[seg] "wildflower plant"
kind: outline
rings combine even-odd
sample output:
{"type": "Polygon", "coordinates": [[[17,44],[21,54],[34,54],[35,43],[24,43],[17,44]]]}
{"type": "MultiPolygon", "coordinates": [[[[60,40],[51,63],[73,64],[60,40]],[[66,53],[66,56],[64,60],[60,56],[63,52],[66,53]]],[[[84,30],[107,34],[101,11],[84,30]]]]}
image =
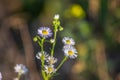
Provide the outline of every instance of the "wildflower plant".
{"type": "Polygon", "coordinates": [[[36,42],[37,42],[40,47],[40,53],[39,51],[36,55],[36,58],[40,60],[41,62],[41,73],[44,80],[50,80],[55,74],[56,76],[56,73],[61,67],[66,60],[67,62],[68,57],[69,58],[73,59],[77,57],[77,51],[74,46],[75,45],[75,41],[71,38],[67,37],[64,37],[62,41],[64,44],[63,51],[65,56],[64,57],[60,63],[57,67],[55,67],[55,63],[57,63],[58,59],[54,57],[54,53],[56,42],[57,34],[58,32],[63,30],[63,27],[61,27],[59,19],[59,15],[58,14],[54,16],[53,25],[53,33],[52,30],[48,27],[42,27],[38,28],[38,34],[32,39],[36,42]],[[45,51],[44,44],[45,42],[49,42],[52,45],[50,49],[50,53],[48,53],[45,51]],[[53,38],[50,37],[54,36],[53,37],[53,38]]]}

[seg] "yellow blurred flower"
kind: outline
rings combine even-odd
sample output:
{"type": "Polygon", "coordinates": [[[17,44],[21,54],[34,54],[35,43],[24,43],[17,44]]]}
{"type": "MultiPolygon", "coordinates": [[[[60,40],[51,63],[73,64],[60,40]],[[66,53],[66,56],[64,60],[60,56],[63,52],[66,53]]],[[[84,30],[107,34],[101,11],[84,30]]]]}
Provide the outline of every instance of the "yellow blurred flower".
{"type": "Polygon", "coordinates": [[[83,9],[80,5],[76,4],[74,4],[73,6],[72,4],[70,11],[71,15],[77,18],[81,18],[85,17],[85,13],[83,9]]]}

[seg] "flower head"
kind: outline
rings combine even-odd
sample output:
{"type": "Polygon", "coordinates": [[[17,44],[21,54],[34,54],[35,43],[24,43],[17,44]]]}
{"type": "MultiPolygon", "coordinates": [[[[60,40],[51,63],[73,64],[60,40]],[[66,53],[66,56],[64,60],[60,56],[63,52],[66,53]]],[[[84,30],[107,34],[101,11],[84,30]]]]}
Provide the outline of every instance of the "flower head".
{"type": "Polygon", "coordinates": [[[56,14],[54,17],[55,20],[58,20],[59,18],[59,14],[56,14]]]}
{"type": "Polygon", "coordinates": [[[54,65],[45,65],[45,72],[48,74],[55,73],[56,72],[56,68],[55,70],[54,65]]]}
{"type": "Polygon", "coordinates": [[[40,52],[39,51],[36,55],[36,58],[41,60],[43,56],[45,61],[49,55],[44,51],[43,54],[40,52]]]}
{"type": "Polygon", "coordinates": [[[52,36],[52,32],[50,28],[46,27],[40,27],[38,30],[38,34],[42,37],[47,38],[52,36]]]}
{"type": "Polygon", "coordinates": [[[55,58],[51,56],[49,56],[46,61],[47,62],[49,62],[47,63],[51,65],[57,62],[57,58],[55,58]]]}
{"type": "Polygon", "coordinates": [[[65,45],[75,45],[75,41],[71,38],[67,37],[64,37],[62,41],[65,45]]]}
{"type": "Polygon", "coordinates": [[[76,49],[72,46],[67,45],[63,47],[63,50],[65,54],[65,56],[67,56],[71,58],[76,58],[77,57],[77,53],[76,55],[77,52],[76,49]]]}
{"type": "Polygon", "coordinates": [[[14,66],[15,72],[16,72],[20,74],[25,74],[28,70],[25,65],[21,64],[16,64],[15,68],[14,66]]]}
{"type": "Polygon", "coordinates": [[[2,80],[2,73],[0,71],[0,80],[2,80]]]}

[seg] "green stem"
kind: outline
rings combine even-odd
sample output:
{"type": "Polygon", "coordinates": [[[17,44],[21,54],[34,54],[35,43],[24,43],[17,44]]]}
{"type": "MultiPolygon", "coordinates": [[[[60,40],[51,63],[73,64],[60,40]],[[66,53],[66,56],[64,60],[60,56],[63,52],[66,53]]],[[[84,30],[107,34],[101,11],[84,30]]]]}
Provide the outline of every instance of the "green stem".
{"type": "Polygon", "coordinates": [[[49,80],[46,76],[45,80],[49,80]]]}
{"type": "Polygon", "coordinates": [[[20,80],[20,78],[22,74],[20,73],[18,73],[18,77],[17,75],[18,80],[20,80]]]}
{"type": "Polygon", "coordinates": [[[45,80],[47,80],[46,77],[46,75],[43,69],[44,67],[44,54],[43,56],[44,52],[44,44],[45,38],[42,38],[40,46],[41,48],[42,57],[41,61],[42,65],[42,75],[45,80]]]}
{"type": "Polygon", "coordinates": [[[42,72],[42,76],[44,80],[47,80],[46,75],[43,69],[42,72]]]}
{"type": "Polygon", "coordinates": [[[44,39],[45,41],[44,37],[41,41],[41,51],[43,55],[44,49],[43,47],[44,43],[44,39]]]}
{"type": "Polygon", "coordinates": [[[57,30],[54,30],[54,39],[55,41],[52,46],[51,52],[51,56],[53,56],[54,52],[55,44],[56,44],[56,40],[57,30]]]}
{"type": "Polygon", "coordinates": [[[40,42],[41,41],[38,41],[38,45],[41,47],[42,46],[40,42]]]}
{"type": "Polygon", "coordinates": [[[44,37],[41,41],[41,46],[40,44],[41,48],[42,58],[41,60],[42,64],[42,70],[44,66],[44,54],[43,56],[44,52],[44,47],[43,49],[44,43],[44,37]]]}
{"type": "Polygon", "coordinates": [[[57,72],[60,68],[68,58],[66,55],[59,65],[56,70],[57,72]]]}
{"type": "MultiPolygon", "coordinates": [[[[49,74],[45,74],[43,78],[45,80],[50,80],[50,75],[49,74]]],[[[43,70],[43,72],[44,72],[44,71],[43,70]]]]}

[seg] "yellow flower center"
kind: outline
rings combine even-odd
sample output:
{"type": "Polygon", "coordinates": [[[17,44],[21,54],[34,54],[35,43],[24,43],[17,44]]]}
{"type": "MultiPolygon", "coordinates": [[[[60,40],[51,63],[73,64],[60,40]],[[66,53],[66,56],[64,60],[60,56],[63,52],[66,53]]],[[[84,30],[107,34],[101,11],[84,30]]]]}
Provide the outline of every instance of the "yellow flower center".
{"type": "Polygon", "coordinates": [[[49,73],[53,72],[53,68],[51,67],[49,67],[48,70],[49,73]]]}
{"type": "Polygon", "coordinates": [[[71,41],[70,40],[66,40],[66,44],[71,44],[71,41]]]}
{"type": "Polygon", "coordinates": [[[44,35],[48,35],[48,31],[46,30],[42,30],[42,34],[44,35]]]}
{"type": "Polygon", "coordinates": [[[74,54],[74,52],[72,51],[68,51],[68,53],[70,56],[74,54]]]}

